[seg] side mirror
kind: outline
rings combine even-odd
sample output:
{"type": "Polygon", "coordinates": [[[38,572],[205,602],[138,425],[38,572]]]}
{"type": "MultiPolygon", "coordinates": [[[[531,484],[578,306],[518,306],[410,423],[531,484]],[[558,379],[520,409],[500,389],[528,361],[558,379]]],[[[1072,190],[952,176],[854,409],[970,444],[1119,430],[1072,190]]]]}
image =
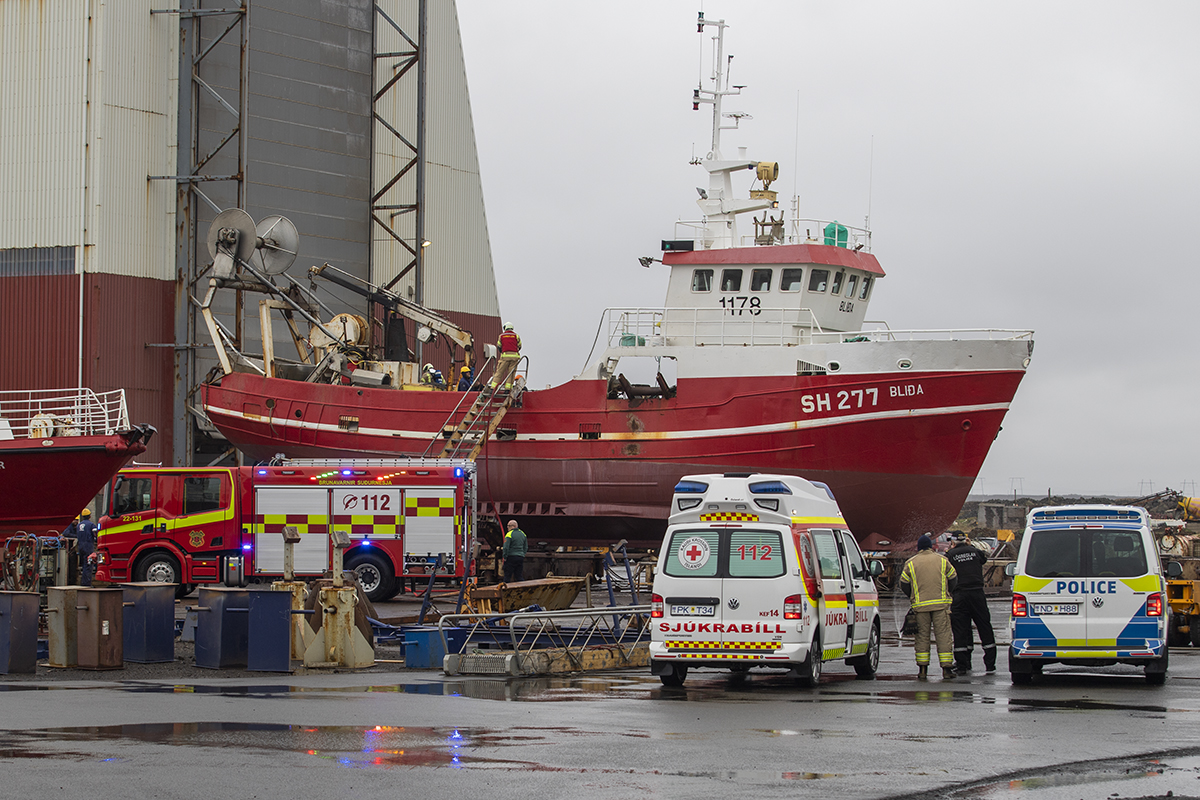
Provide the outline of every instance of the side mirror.
{"type": "Polygon", "coordinates": [[[1016,574],[1016,567],[1015,562],[1007,563],[1004,569],[1004,572],[1007,577],[1014,577],[1016,574]]]}
{"type": "Polygon", "coordinates": [[[879,560],[873,560],[869,562],[869,571],[872,577],[878,577],[884,572],[884,565],[879,560]]]}
{"type": "Polygon", "coordinates": [[[1181,563],[1176,561],[1169,561],[1166,565],[1167,578],[1174,579],[1180,578],[1183,574],[1183,568],[1181,563]]]}

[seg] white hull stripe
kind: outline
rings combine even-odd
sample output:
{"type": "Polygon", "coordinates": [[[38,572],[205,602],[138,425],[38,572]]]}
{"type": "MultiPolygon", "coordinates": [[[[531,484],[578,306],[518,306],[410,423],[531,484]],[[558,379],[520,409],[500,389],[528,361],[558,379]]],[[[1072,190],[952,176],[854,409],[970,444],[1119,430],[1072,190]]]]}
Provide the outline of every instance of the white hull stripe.
{"type": "MultiPolygon", "coordinates": [[[[838,416],[749,426],[696,430],[601,433],[598,439],[615,441],[632,440],[678,440],[731,437],[792,431],[833,426],[857,422],[937,416],[1008,410],[1010,403],[986,404],[854,413],[838,416]]],[[[209,405],[205,410],[207,414],[245,420],[278,428],[294,428],[339,433],[349,433],[335,424],[313,423],[285,418],[267,418],[209,405]]],[[[425,440],[441,437],[441,432],[367,428],[359,427],[357,435],[425,440]]],[[[567,433],[517,434],[516,441],[578,441],[578,431],[567,433]]]]}

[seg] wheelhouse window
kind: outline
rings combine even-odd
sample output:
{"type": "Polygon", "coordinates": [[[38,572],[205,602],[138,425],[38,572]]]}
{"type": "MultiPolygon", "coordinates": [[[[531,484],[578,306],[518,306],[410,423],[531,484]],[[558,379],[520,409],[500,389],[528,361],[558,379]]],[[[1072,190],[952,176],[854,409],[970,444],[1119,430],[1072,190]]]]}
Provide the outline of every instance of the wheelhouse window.
{"type": "Polygon", "coordinates": [[[826,291],[830,274],[829,270],[814,269],[810,271],[810,276],[808,290],[815,293],[823,293],[826,291]]]}
{"type": "Polygon", "coordinates": [[[714,272],[712,269],[696,269],[693,271],[692,286],[692,292],[711,292],[714,272]]]}
{"type": "Polygon", "coordinates": [[[786,268],[782,270],[781,279],[780,290],[784,292],[798,292],[802,290],[803,280],[803,270],[799,268],[786,268]]]}
{"type": "Polygon", "coordinates": [[[751,275],[751,280],[750,291],[755,292],[766,292],[770,291],[773,273],[772,269],[753,269],[751,275]]]}
{"type": "Polygon", "coordinates": [[[742,269],[722,269],[721,291],[726,292],[733,292],[740,291],[742,282],[742,269]]]}
{"type": "Polygon", "coordinates": [[[831,290],[831,294],[835,296],[839,295],[841,292],[845,275],[844,271],[840,271],[834,274],[831,290]]]}
{"type": "Polygon", "coordinates": [[[858,276],[853,274],[849,276],[845,296],[849,298],[854,298],[857,287],[858,276]]]}
{"type": "Polygon", "coordinates": [[[872,276],[866,276],[863,280],[861,290],[858,299],[861,300],[867,300],[873,281],[872,276]]]}

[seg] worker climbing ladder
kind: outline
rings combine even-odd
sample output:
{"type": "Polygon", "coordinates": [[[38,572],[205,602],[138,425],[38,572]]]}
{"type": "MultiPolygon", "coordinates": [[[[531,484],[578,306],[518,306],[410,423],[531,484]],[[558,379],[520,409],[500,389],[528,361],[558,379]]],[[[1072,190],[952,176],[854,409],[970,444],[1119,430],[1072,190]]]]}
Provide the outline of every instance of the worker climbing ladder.
{"type": "Polygon", "coordinates": [[[451,430],[448,425],[458,413],[457,407],[443,429],[444,444],[439,457],[474,460],[485,443],[495,432],[506,414],[513,404],[519,401],[525,385],[524,376],[512,375],[509,379],[512,385],[484,386],[456,426],[451,430]]]}

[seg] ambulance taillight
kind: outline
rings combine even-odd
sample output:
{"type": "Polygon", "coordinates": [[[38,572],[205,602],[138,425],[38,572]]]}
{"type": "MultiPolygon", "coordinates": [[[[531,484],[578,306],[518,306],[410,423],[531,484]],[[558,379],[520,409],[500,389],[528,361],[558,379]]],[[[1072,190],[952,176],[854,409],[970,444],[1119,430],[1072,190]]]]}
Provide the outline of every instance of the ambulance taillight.
{"type": "Polygon", "coordinates": [[[1147,597],[1146,606],[1146,614],[1149,616],[1162,616],[1163,612],[1163,594],[1155,592],[1147,597]]]}
{"type": "Polygon", "coordinates": [[[1012,596],[1012,606],[1011,613],[1013,617],[1028,617],[1027,602],[1025,596],[1020,594],[1014,593],[1012,596]]]}
{"type": "Polygon", "coordinates": [[[652,594],[651,603],[651,618],[662,618],[664,615],[664,602],[662,596],[657,594],[652,594]]]}
{"type": "Polygon", "coordinates": [[[802,618],[804,595],[790,595],[784,599],[784,619],[797,620],[802,618]]]}

